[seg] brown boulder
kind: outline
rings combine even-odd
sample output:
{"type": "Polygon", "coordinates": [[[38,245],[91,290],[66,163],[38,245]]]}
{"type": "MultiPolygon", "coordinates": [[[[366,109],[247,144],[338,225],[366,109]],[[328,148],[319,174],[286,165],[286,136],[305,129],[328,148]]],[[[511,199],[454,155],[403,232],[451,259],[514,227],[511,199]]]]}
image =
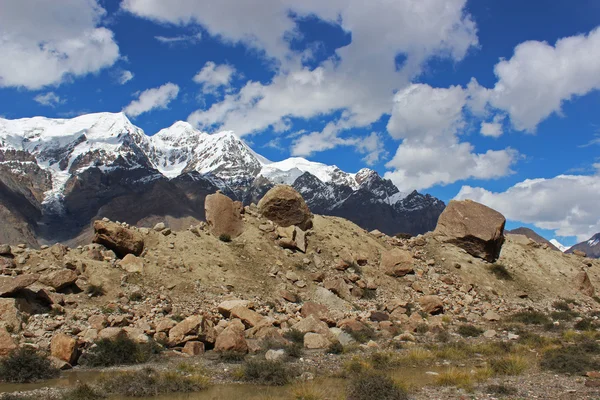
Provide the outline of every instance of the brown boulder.
{"type": "Polygon", "coordinates": [[[12,253],[10,245],[6,244],[0,244],[0,256],[4,256],[11,257],[12,255],[12,253]]]}
{"type": "Polygon", "coordinates": [[[444,308],[441,299],[437,296],[433,295],[430,295],[419,298],[419,302],[423,311],[429,314],[433,315],[442,313],[444,308]]]}
{"type": "Polygon", "coordinates": [[[309,332],[305,334],[304,339],[304,347],[307,349],[324,349],[330,347],[331,343],[326,336],[321,334],[309,332]]]}
{"type": "Polygon", "coordinates": [[[143,259],[136,256],[132,254],[127,254],[123,259],[118,262],[119,266],[124,270],[130,273],[144,273],[144,263],[143,259]]]}
{"type": "Polygon", "coordinates": [[[350,291],[346,283],[343,278],[336,278],[334,279],[329,279],[325,280],[323,284],[326,289],[334,293],[343,299],[350,299],[350,291]]]}
{"type": "Polygon", "coordinates": [[[186,337],[193,336],[197,336],[203,321],[203,317],[199,316],[191,316],[176,324],[169,332],[169,345],[174,346],[185,342],[186,337]]]}
{"type": "Polygon", "coordinates": [[[142,235],[138,232],[131,229],[128,229],[118,224],[111,222],[107,222],[100,220],[94,222],[95,237],[92,242],[104,245],[108,249],[113,250],[118,257],[122,258],[128,254],[133,254],[138,257],[142,252],[144,248],[144,241],[142,235]]]}
{"type": "Polygon", "coordinates": [[[503,233],[506,220],[502,214],[484,205],[470,200],[458,201],[452,200],[440,216],[434,233],[441,241],[453,244],[463,249],[473,256],[492,262],[496,261],[499,256],[504,239],[503,233]]]}
{"type": "Polygon", "coordinates": [[[1,277],[3,278],[0,281],[0,297],[8,297],[38,281],[40,275],[36,274],[26,274],[24,275],[20,275],[14,278],[1,277]]]}
{"type": "Polygon", "coordinates": [[[258,204],[259,211],[262,215],[280,226],[285,227],[296,225],[305,231],[312,228],[312,214],[301,195],[289,185],[276,185],[264,195],[258,204]]]}
{"type": "Polygon", "coordinates": [[[58,291],[67,287],[73,284],[77,281],[78,277],[74,271],[68,269],[64,269],[56,271],[44,275],[39,279],[42,283],[55,289],[58,291]]]}
{"type": "Polygon", "coordinates": [[[284,228],[281,227],[277,229],[277,234],[279,238],[278,242],[281,248],[287,248],[293,250],[298,250],[304,253],[306,252],[308,243],[306,234],[303,230],[296,226],[292,226],[284,228]]]}
{"type": "Polygon", "coordinates": [[[247,328],[250,328],[259,325],[264,319],[264,317],[258,313],[245,307],[241,306],[237,306],[232,309],[230,314],[231,318],[236,318],[240,319],[247,328]]]}
{"type": "Polygon", "coordinates": [[[221,352],[225,352],[248,353],[248,344],[244,337],[244,331],[233,325],[223,330],[217,337],[215,343],[214,351],[221,352]]]}
{"type": "Polygon", "coordinates": [[[581,271],[576,275],[575,280],[575,284],[578,290],[582,293],[588,296],[592,297],[595,293],[595,289],[590,280],[588,275],[586,271],[581,271]]]}
{"type": "Polygon", "coordinates": [[[64,361],[70,364],[74,364],[77,359],[77,341],[73,338],[62,333],[57,333],[59,334],[54,335],[51,341],[50,348],[52,356],[64,361]]]}
{"type": "Polygon", "coordinates": [[[9,355],[11,352],[17,348],[17,346],[8,331],[4,327],[0,327],[0,357],[9,355]]]}
{"type": "Polygon", "coordinates": [[[244,231],[244,224],[241,215],[242,208],[239,202],[235,202],[227,196],[219,192],[206,196],[205,203],[205,218],[212,234],[216,236],[224,235],[228,235],[232,238],[238,237],[244,231]]]}
{"type": "Polygon", "coordinates": [[[292,326],[292,328],[300,332],[305,333],[311,332],[325,335],[329,334],[329,328],[327,324],[322,321],[318,320],[314,315],[309,315],[308,317],[303,319],[292,326]]]}
{"type": "Polygon", "coordinates": [[[188,341],[184,346],[182,352],[191,356],[197,356],[204,353],[205,349],[204,343],[197,341],[188,341]]]}
{"type": "Polygon", "coordinates": [[[303,303],[301,310],[301,315],[304,319],[312,315],[318,319],[323,321],[330,325],[335,324],[335,320],[333,319],[329,310],[327,306],[325,305],[309,301],[303,303]]]}
{"type": "Polygon", "coordinates": [[[12,269],[16,268],[16,264],[13,258],[0,256],[0,270],[11,269],[12,269]]]}
{"type": "Polygon", "coordinates": [[[411,253],[405,250],[395,248],[391,250],[387,251],[382,254],[381,264],[381,268],[385,274],[396,277],[402,277],[408,274],[414,273],[414,261],[411,253]]]}
{"type": "Polygon", "coordinates": [[[15,299],[7,298],[0,298],[0,327],[6,328],[14,332],[20,331],[22,322],[20,313],[17,307],[15,299]]]}

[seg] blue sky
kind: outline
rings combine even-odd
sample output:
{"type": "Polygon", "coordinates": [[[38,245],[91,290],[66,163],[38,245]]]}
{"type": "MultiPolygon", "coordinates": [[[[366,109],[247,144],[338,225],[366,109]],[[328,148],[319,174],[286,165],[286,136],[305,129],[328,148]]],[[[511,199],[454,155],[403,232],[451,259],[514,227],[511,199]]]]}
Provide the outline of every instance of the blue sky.
{"type": "Polygon", "coordinates": [[[180,119],[210,132],[231,128],[258,152],[275,161],[294,155],[335,165],[351,173],[368,166],[394,181],[404,191],[415,189],[444,199],[471,198],[497,209],[509,217],[509,227],[525,225],[571,245],[600,231],[600,212],[595,205],[600,191],[598,148],[600,135],[600,3],[594,0],[529,0],[409,0],[362,2],[355,0],[312,1],[267,0],[253,4],[230,0],[209,3],[180,0],[66,0],[47,2],[0,0],[0,106],[0,115],[9,118],[42,116],[66,118],[89,112],[123,111],[150,135],[180,119]]]}

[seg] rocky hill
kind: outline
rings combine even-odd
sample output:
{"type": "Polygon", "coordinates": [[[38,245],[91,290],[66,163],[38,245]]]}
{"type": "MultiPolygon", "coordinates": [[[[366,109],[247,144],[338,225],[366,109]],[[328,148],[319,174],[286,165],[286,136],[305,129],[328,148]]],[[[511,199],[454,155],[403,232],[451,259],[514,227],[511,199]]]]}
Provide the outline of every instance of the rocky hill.
{"type": "Polygon", "coordinates": [[[512,234],[524,235],[525,236],[540,244],[544,244],[551,248],[551,249],[561,251],[561,250],[550,241],[549,241],[530,228],[520,227],[515,229],[507,231],[507,233],[512,234]]]}
{"type": "Polygon", "coordinates": [[[168,220],[176,229],[204,220],[204,197],[218,190],[247,205],[258,202],[263,194],[277,183],[293,185],[307,200],[308,205],[317,213],[344,217],[370,230],[376,228],[388,234],[402,233],[417,234],[432,230],[445,204],[434,197],[416,192],[402,193],[391,182],[380,177],[375,171],[364,169],[356,173],[347,173],[337,167],[295,158],[274,163],[257,154],[231,132],[223,132],[211,135],[195,130],[189,123],[179,122],[149,137],[122,114],[99,113],[86,115],[71,119],[51,119],[39,117],[15,120],[0,119],[0,216],[11,223],[0,227],[0,241],[33,245],[58,242],[76,243],[90,236],[90,224],[93,219],[104,217],[140,226],[151,226],[155,220],[168,220]]]}
{"type": "MultiPolygon", "coordinates": [[[[178,232],[162,220],[152,228],[141,228],[104,219],[95,221],[93,242],[73,249],[59,244],[38,250],[23,246],[0,246],[0,357],[23,343],[51,353],[56,364],[66,369],[82,360],[100,338],[113,339],[124,336],[142,344],[153,340],[169,351],[169,358],[199,356],[206,351],[217,354],[253,354],[264,359],[265,346],[289,346],[289,331],[298,332],[301,347],[308,352],[300,366],[307,373],[353,356],[322,356],[334,342],[368,360],[369,352],[384,348],[406,355],[406,363],[424,362],[423,355],[433,354],[432,341],[443,331],[449,340],[485,332],[485,340],[502,343],[502,353],[513,350],[512,340],[535,359],[540,351],[555,349],[559,342],[546,342],[526,330],[513,319],[523,314],[538,324],[541,317],[550,324],[543,328],[561,334],[564,325],[584,321],[594,327],[596,322],[581,317],[599,312],[594,290],[600,282],[600,261],[555,251],[520,234],[504,234],[504,216],[472,201],[450,202],[433,232],[408,239],[394,238],[377,231],[369,232],[340,217],[314,215],[300,195],[289,186],[276,186],[256,205],[244,206],[221,193],[210,195],[205,202],[207,221],[178,232]],[[554,323],[545,314],[549,310],[559,310],[554,323]],[[411,357],[410,352],[418,345],[427,346],[411,357]],[[547,347],[527,350],[538,342],[547,347]],[[478,333],[460,334],[467,328],[478,333]]],[[[463,344],[434,368],[471,368],[480,372],[483,357],[477,349],[476,363],[460,358],[469,345],[463,344]]],[[[461,398],[461,392],[423,391],[416,398],[461,398]]],[[[538,398],[547,398],[542,385],[527,389],[538,398]]],[[[215,377],[231,369],[230,365],[215,364],[215,377]]],[[[284,350],[270,350],[266,357],[284,356],[284,350]]],[[[571,387],[578,377],[560,383],[571,387]]],[[[504,357],[493,347],[493,357],[504,357]]]]}
{"type": "Polygon", "coordinates": [[[597,233],[588,240],[577,244],[565,251],[568,253],[573,253],[577,251],[582,252],[588,257],[593,258],[600,258],[600,233],[597,233]]]}

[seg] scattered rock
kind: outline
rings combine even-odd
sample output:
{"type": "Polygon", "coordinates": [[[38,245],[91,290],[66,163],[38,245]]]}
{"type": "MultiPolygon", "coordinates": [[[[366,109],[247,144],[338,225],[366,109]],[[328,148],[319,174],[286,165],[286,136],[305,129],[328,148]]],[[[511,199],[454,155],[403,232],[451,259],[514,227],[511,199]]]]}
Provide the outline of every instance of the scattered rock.
{"type": "Polygon", "coordinates": [[[9,333],[4,327],[0,327],[0,356],[6,356],[10,354],[14,350],[18,347],[15,342],[9,333]]]}
{"type": "Polygon", "coordinates": [[[156,224],[153,229],[158,232],[162,231],[162,230],[166,229],[166,226],[164,222],[160,222],[156,224]]]}
{"type": "Polygon", "coordinates": [[[388,275],[396,277],[402,277],[408,274],[414,273],[414,259],[409,251],[398,249],[393,249],[383,253],[381,261],[381,269],[388,275]]]}
{"type": "Polygon", "coordinates": [[[218,311],[225,317],[229,317],[232,309],[239,306],[248,308],[250,306],[250,302],[246,300],[235,299],[233,300],[228,300],[224,301],[218,305],[218,311]]]}
{"type": "Polygon", "coordinates": [[[40,276],[40,282],[41,282],[59,291],[71,285],[75,284],[78,278],[77,274],[73,271],[68,269],[63,269],[40,276]]]}
{"type": "Polygon", "coordinates": [[[285,358],[285,351],[282,349],[277,350],[269,349],[265,354],[265,359],[271,361],[279,361],[285,358]]]}
{"type": "Polygon", "coordinates": [[[483,318],[487,320],[488,321],[499,321],[501,318],[501,316],[497,313],[493,311],[488,311],[484,314],[483,318]]]}
{"type": "Polygon", "coordinates": [[[127,254],[123,259],[118,262],[119,266],[124,270],[130,273],[144,273],[144,263],[143,259],[132,254],[127,254]]]}
{"type": "Polygon", "coordinates": [[[217,337],[215,343],[215,351],[220,352],[225,352],[248,353],[248,344],[244,337],[244,331],[238,327],[234,326],[229,326],[222,331],[217,337]]]}
{"type": "Polygon", "coordinates": [[[204,353],[205,349],[204,343],[203,343],[199,341],[188,341],[184,346],[182,352],[191,356],[197,356],[204,353]]]}
{"type": "Polygon", "coordinates": [[[11,247],[7,244],[0,244],[0,256],[12,256],[12,254],[11,247]]]}
{"type": "Polygon", "coordinates": [[[249,328],[259,325],[263,321],[264,317],[256,312],[242,306],[236,306],[231,310],[230,317],[240,319],[248,329],[249,328]]]}
{"type": "Polygon", "coordinates": [[[276,185],[264,195],[258,204],[259,211],[262,215],[280,226],[285,227],[296,225],[304,231],[312,228],[312,214],[301,195],[289,185],[276,185]]]}
{"type": "Polygon", "coordinates": [[[304,347],[307,349],[324,349],[329,347],[331,343],[326,336],[321,334],[309,332],[304,335],[304,347]]]}
{"type": "Polygon", "coordinates": [[[169,346],[175,346],[184,343],[187,336],[196,336],[200,327],[202,323],[203,318],[200,316],[194,315],[189,317],[188,317],[173,327],[169,332],[169,346]]]}
{"type": "Polygon", "coordinates": [[[441,241],[453,244],[463,249],[472,255],[486,260],[493,263],[499,256],[504,239],[503,233],[506,220],[503,215],[496,211],[479,203],[469,200],[460,201],[452,200],[445,209],[440,216],[434,233],[441,241]]]}
{"type": "Polygon", "coordinates": [[[575,280],[575,284],[578,290],[582,293],[588,296],[592,297],[595,293],[595,289],[591,282],[587,272],[581,271],[576,275],[575,280]]]}
{"type": "Polygon", "coordinates": [[[24,289],[38,281],[40,275],[36,274],[23,274],[25,275],[20,275],[14,278],[6,278],[2,277],[0,281],[0,297],[8,297],[13,295],[20,290],[24,289]]]}
{"type": "Polygon", "coordinates": [[[430,295],[419,298],[419,302],[423,311],[429,314],[434,315],[438,314],[443,313],[444,308],[443,303],[439,297],[434,295],[430,295]]]}

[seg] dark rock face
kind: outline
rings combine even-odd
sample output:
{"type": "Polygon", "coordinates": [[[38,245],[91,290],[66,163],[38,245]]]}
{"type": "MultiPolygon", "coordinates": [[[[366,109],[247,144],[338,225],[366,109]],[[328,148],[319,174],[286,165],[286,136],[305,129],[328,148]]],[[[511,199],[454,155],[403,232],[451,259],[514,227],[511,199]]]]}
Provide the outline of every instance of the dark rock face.
{"type": "Polygon", "coordinates": [[[458,201],[452,200],[440,217],[434,233],[442,241],[453,244],[463,249],[471,255],[493,262],[499,257],[501,248],[504,241],[504,228],[506,220],[502,214],[484,205],[470,200],[458,201]]]}
{"type": "Polygon", "coordinates": [[[592,258],[600,258],[600,233],[597,233],[588,240],[577,244],[568,249],[565,253],[574,253],[575,250],[581,251],[586,254],[587,257],[592,258]]]}

